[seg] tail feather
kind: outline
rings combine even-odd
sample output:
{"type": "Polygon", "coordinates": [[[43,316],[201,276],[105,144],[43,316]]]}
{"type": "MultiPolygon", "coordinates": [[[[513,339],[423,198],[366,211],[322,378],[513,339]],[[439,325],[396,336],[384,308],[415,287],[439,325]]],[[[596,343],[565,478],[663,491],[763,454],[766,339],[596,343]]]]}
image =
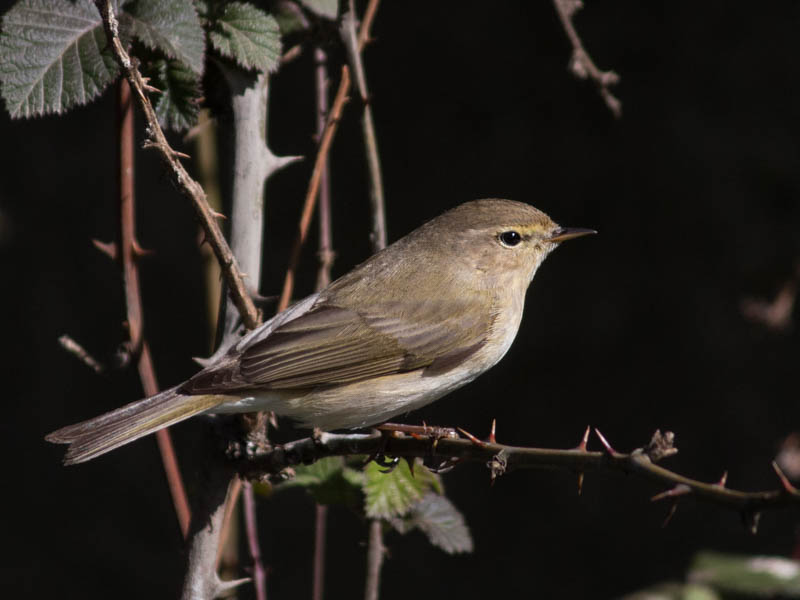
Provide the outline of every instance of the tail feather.
{"type": "Polygon", "coordinates": [[[172,388],[154,396],[137,401],[92,419],[62,428],[47,435],[45,439],[50,442],[70,444],[64,459],[64,464],[69,465],[90,460],[137,439],[206,411],[230,398],[225,396],[215,395],[184,395],[177,392],[177,388],[172,388]]]}

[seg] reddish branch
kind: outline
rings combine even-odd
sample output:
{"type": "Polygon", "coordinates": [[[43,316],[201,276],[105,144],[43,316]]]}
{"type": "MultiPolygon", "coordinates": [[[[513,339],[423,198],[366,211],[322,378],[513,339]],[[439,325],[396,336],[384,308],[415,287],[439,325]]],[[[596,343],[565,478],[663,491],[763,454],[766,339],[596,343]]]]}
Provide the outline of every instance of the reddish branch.
{"type": "MultiPolygon", "coordinates": [[[[308,230],[315,207],[322,175],[322,170],[331,146],[342,112],[344,105],[347,101],[351,83],[350,73],[347,66],[343,66],[339,87],[326,122],[325,129],[321,137],[310,181],[304,202],[296,238],[291,251],[286,275],[278,306],[279,313],[289,305],[293,293],[295,274],[299,260],[301,250],[308,236],[308,230]]],[[[370,0],[365,13],[359,32],[358,44],[359,52],[363,49],[369,36],[369,30],[373,21],[379,0],[370,0]]]]}
{"type": "Polygon", "coordinates": [[[146,129],[148,137],[144,147],[156,149],[167,167],[182,194],[189,199],[201,224],[207,241],[213,250],[220,265],[232,299],[242,316],[243,322],[248,329],[256,328],[259,321],[259,316],[243,282],[243,276],[231,251],[216,221],[219,215],[210,208],[203,190],[199,183],[192,179],[179,160],[187,156],[171,148],[158,122],[155,112],[146,92],[154,89],[144,81],[135,63],[127,53],[120,40],[118,32],[118,22],[114,13],[110,0],[95,0],[95,4],[100,12],[109,45],[144,114],[147,125],[146,129]]]}
{"type": "MultiPolygon", "coordinates": [[[[126,350],[128,359],[136,359],[141,382],[147,396],[156,395],[159,390],[151,355],[143,333],[143,312],[137,260],[143,253],[136,239],[134,179],[134,144],[133,111],[130,88],[126,80],[119,81],[119,121],[118,125],[119,141],[119,170],[118,177],[120,204],[120,222],[119,243],[116,254],[119,259],[123,273],[129,336],[126,350]]],[[[165,428],[156,434],[163,465],[182,535],[187,536],[190,518],[190,508],[178,466],[169,431],[165,428]]]]}
{"type": "Polygon", "coordinates": [[[572,22],[575,12],[582,7],[582,0],[553,0],[557,13],[573,49],[573,53],[570,63],[570,69],[575,76],[584,79],[588,78],[593,81],[605,103],[615,117],[619,118],[622,113],[621,102],[610,92],[610,87],[619,82],[619,77],[614,71],[602,71],[595,64],[585,49],[581,40],[572,22]]]}

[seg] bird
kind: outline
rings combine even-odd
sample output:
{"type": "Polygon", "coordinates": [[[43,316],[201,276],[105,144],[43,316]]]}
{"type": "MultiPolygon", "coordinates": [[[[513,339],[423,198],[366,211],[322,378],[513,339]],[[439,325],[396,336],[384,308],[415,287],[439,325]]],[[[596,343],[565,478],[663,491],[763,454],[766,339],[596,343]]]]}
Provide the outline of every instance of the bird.
{"type": "Polygon", "coordinates": [[[541,211],[526,203],[500,199],[485,199],[465,202],[439,215],[377,253],[317,293],[299,301],[233,343],[221,356],[189,379],[169,389],[88,420],[56,430],[45,437],[50,442],[69,445],[64,458],[65,465],[84,462],[161,429],[200,414],[220,414],[269,410],[295,421],[301,426],[323,430],[356,429],[375,425],[428,404],[465,385],[496,364],[509,349],[520,327],[527,288],[544,258],[563,241],[596,232],[590,229],[561,227],[541,211]]]}

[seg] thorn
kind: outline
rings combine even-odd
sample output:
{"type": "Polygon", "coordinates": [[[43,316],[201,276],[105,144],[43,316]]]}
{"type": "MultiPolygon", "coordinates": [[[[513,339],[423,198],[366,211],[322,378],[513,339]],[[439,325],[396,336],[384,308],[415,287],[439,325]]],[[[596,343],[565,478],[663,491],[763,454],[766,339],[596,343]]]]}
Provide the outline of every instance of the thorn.
{"type": "Polygon", "coordinates": [[[582,490],[584,479],[584,475],[586,474],[582,471],[578,473],[578,496],[582,495],[582,490]]]}
{"type": "Polygon", "coordinates": [[[213,210],[214,209],[209,209],[210,211],[211,216],[218,219],[227,220],[227,216],[223,214],[213,210]]]}
{"type": "Polygon", "coordinates": [[[605,450],[608,455],[613,458],[620,456],[620,453],[613,449],[613,448],[610,444],[597,428],[595,428],[594,431],[604,447],[605,450]]]}
{"type": "Polygon", "coordinates": [[[103,242],[94,238],[92,242],[95,247],[111,259],[116,260],[118,256],[118,251],[116,242],[103,242]]]}
{"type": "Polygon", "coordinates": [[[244,584],[252,581],[252,578],[248,577],[234,580],[223,581],[216,577],[217,581],[215,583],[215,591],[213,597],[217,597],[223,593],[234,589],[244,584]]]}
{"type": "Polygon", "coordinates": [[[582,452],[587,452],[587,445],[591,430],[591,426],[587,424],[587,427],[579,444],[575,449],[582,452]]]}
{"type": "Polygon", "coordinates": [[[760,519],[762,513],[752,510],[746,510],[741,512],[742,521],[744,525],[751,534],[755,535],[757,532],[760,519]]]}
{"type": "Polygon", "coordinates": [[[688,485],[684,484],[678,484],[670,489],[655,495],[651,498],[651,502],[656,502],[666,498],[674,498],[682,496],[691,493],[691,489],[688,485]]]}
{"type": "Polygon", "coordinates": [[[151,79],[150,77],[140,76],[142,86],[145,91],[156,93],[162,93],[161,90],[153,86],[149,83],[151,79]]]}
{"type": "Polygon", "coordinates": [[[488,439],[489,443],[493,444],[497,444],[496,437],[496,419],[493,418],[490,433],[488,439]]]}
{"type": "Polygon", "coordinates": [[[677,509],[678,504],[676,500],[671,506],[666,517],[662,523],[662,528],[665,528],[669,524],[677,509]]]}
{"type": "Polygon", "coordinates": [[[304,160],[305,156],[295,155],[292,156],[275,157],[275,170],[278,170],[295,163],[304,160]]]}
{"type": "Polygon", "coordinates": [[[475,445],[481,448],[485,448],[487,445],[486,443],[480,440],[470,433],[463,429],[457,426],[457,430],[471,441],[475,445]]]}
{"type": "Polygon", "coordinates": [[[170,153],[175,157],[180,158],[189,159],[192,157],[191,156],[187,154],[173,149],[170,153]]]}
{"type": "Polygon", "coordinates": [[[142,258],[156,254],[154,250],[148,249],[143,248],[135,239],[132,243],[132,247],[133,255],[137,258],[142,258]]]}
{"type": "Polygon", "coordinates": [[[772,465],[785,491],[790,494],[794,495],[798,495],[798,489],[794,486],[791,483],[776,461],[772,461],[772,465]]]}
{"type": "Polygon", "coordinates": [[[726,470],[722,475],[719,481],[715,484],[713,484],[723,488],[727,485],[726,484],[728,475],[728,471],[726,470]]]}

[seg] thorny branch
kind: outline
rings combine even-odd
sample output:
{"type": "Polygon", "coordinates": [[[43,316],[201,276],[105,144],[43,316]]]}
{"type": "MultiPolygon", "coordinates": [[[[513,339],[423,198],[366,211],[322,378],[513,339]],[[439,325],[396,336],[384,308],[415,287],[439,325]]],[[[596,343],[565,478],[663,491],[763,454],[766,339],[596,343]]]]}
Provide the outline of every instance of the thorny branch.
{"type": "Polygon", "coordinates": [[[590,431],[589,427],[578,447],[565,450],[504,445],[492,440],[482,441],[462,430],[463,438],[453,429],[407,426],[390,426],[393,436],[377,431],[367,434],[338,434],[324,433],[316,438],[305,438],[275,448],[259,457],[239,463],[240,475],[249,479],[279,480],[287,476],[284,470],[298,464],[307,464],[328,456],[365,455],[384,455],[396,457],[422,457],[437,467],[468,461],[486,463],[493,479],[515,469],[526,468],[569,470],[577,473],[580,481],[584,472],[618,471],[639,476],[661,485],[671,486],[668,490],[653,497],[653,501],[668,499],[676,502],[685,495],[738,511],[751,531],[755,532],[761,511],[781,507],[800,509],[800,491],[791,484],[777,465],[773,464],[781,485],[777,490],[746,492],[727,488],[724,475],[720,481],[708,483],[686,477],[655,464],[659,460],[677,452],[673,444],[673,434],[657,432],[646,446],[627,453],[617,452],[595,428],[595,433],[604,449],[590,452],[587,447],[590,431]]]}
{"type": "Polygon", "coordinates": [[[622,103],[610,92],[610,87],[619,82],[619,76],[613,71],[601,71],[595,64],[585,49],[581,40],[572,22],[573,15],[583,6],[582,0],[553,0],[556,11],[573,49],[570,65],[570,69],[575,76],[582,79],[590,78],[594,83],[605,103],[616,119],[622,116],[622,103]]]}
{"type": "Polygon", "coordinates": [[[154,148],[158,151],[181,192],[190,200],[203,229],[204,233],[220,264],[232,299],[242,316],[243,321],[248,330],[256,327],[259,319],[258,312],[249,296],[243,280],[243,275],[216,221],[218,215],[211,210],[202,187],[186,171],[179,159],[186,156],[171,148],[158,122],[155,112],[145,92],[154,89],[144,81],[135,63],[127,53],[120,40],[118,30],[118,23],[110,0],[94,0],[101,15],[108,42],[124,76],[128,81],[143,112],[147,123],[146,131],[148,136],[145,147],[154,148]]]}
{"type": "MultiPolygon", "coordinates": [[[[295,273],[300,256],[300,252],[308,234],[308,230],[316,203],[322,172],[322,168],[330,149],[344,106],[348,99],[348,94],[351,84],[350,72],[346,64],[342,69],[340,83],[329,114],[323,134],[320,139],[319,146],[307,192],[305,197],[296,239],[291,250],[286,276],[278,305],[278,312],[282,311],[289,305],[293,292],[295,273]]],[[[358,36],[358,50],[362,50],[366,43],[379,0],[370,0],[365,13],[358,36]]]]}

